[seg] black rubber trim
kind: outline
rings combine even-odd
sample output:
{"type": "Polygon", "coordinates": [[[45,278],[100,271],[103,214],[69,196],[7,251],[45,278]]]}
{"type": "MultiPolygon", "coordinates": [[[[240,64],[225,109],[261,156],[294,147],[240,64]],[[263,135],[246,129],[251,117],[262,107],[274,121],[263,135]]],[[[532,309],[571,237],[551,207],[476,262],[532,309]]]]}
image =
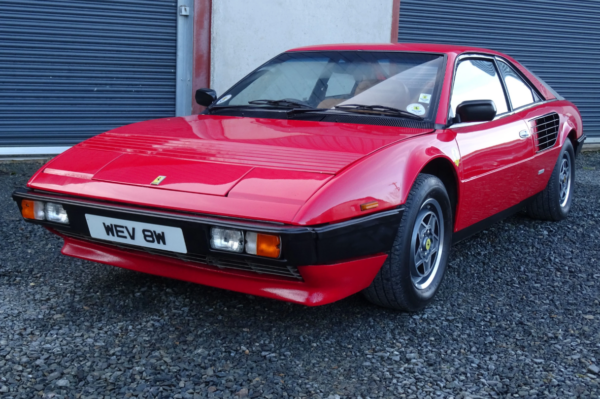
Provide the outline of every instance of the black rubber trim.
{"type": "Polygon", "coordinates": [[[574,155],[576,159],[577,158],[581,152],[583,147],[583,144],[587,138],[588,137],[584,134],[577,139],[577,145],[574,146],[574,151],[575,151],[574,155]]]}
{"type": "Polygon", "coordinates": [[[387,252],[391,250],[400,222],[404,208],[398,208],[393,210],[378,213],[345,222],[333,224],[315,228],[317,257],[319,263],[332,263],[343,258],[354,258],[376,253],[387,252]]]}
{"type": "Polygon", "coordinates": [[[453,234],[453,244],[457,243],[466,239],[479,232],[488,228],[492,225],[513,215],[524,209],[528,201],[530,201],[532,197],[527,199],[505,210],[491,216],[483,220],[465,228],[453,234]]]}
{"type": "Polygon", "coordinates": [[[436,125],[432,122],[427,120],[421,121],[407,118],[382,115],[370,115],[354,114],[333,110],[330,112],[307,112],[288,116],[288,110],[260,108],[253,109],[249,107],[243,108],[233,108],[214,109],[209,115],[226,116],[234,116],[249,117],[267,119],[282,119],[323,122],[357,124],[379,126],[400,127],[420,129],[433,129],[436,125]]]}
{"type": "MultiPolygon", "coordinates": [[[[189,255],[198,257],[209,256],[232,260],[253,259],[267,265],[295,266],[331,264],[346,260],[378,254],[390,251],[404,208],[398,208],[339,223],[318,226],[302,227],[253,221],[222,218],[129,206],[125,204],[106,203],[77,197],[59,195],[27,189],[18,189],[12,194],[20,209],[22,199],[49,201],[62,204],[69,215],[70,224],[66,225],[44,221],[25,219],[29,222],[50,227],[67,235],[91,238],[85,217],[86,213],[102,216],[181,228],[189,255]],[[280,259],[272,259],[245,254],[237,254],[213,250],[210,246],[210,229],[214,226],[233,228],[242,230],[276,234],[281,237],[282,255],[280,259]]],[[[104,241],[107,245],[111,245],[111,241],[104,241]]]]}

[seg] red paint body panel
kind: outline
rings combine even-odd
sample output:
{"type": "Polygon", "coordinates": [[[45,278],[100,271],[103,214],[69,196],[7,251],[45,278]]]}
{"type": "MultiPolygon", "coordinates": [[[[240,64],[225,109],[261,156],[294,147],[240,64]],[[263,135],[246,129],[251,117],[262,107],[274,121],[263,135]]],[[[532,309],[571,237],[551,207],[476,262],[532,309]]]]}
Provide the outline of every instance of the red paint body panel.
{"type": "Polygon", "coordinates": [[[317,189],[332,178],[330,175],[295,171],[288,171],[273,169],[255,168],[249,173],[228,193],[228,198],[234,198],[254,200],[269,202],[280,202],[301,205],[305,203],[317,189]]]}
{"type": "Polygon", "coordinates": [[[109,163],[117,158],[122,154],[108,151],[81,148],[76,151],[76,155],[77,161],[75,165],[72,157],[59,155],[51,161],[52,169],[80,173],[93,176],[109,163]]]}
{"type": "Polygon", "coordinates": [[[148,156],[133,154],[124,154],[94,175],[94,180],[148,187],[159,190],[169,190],[223,196],[227,194],[231,188],[253,169],[249,166],[235,165],[193,161],[182,159],[157,156],[148,156]],[[165,176],[164,180],[158,185],[150,185],[158,176],[165,176]]]}
{"type": "Polygon", "coordinates": [[[29,187],[45,191],[60,193],[81,197],[109,201],[116,201],[133,205],[181,211],[258,220],[281,222],[287,220],[292,220],[300,205],[280,201],[267,204],[263,201],[215,196],[183,192],[179,192],[175,195],[173,191],[155,189],[147,187],[117,184],[41,173],[29,187]]]}
{"type": "Polygon", "coordinates": [[[175,118],[144,122],[116,129],[83,142],[79,146],[90,149],[121,152],[195,160],[319,172],[333,174],[365,155],[394,142],[422,133],[427,130],[350,124],[287,120],[263,120],[255,118],[228,117],[200,115],[184,118],[175,118]]]}
{"type": "MultiPolygon", "coordinates": [[[[162,207],[183,211],[279,222],[293,224],[295,215],[316,190],[337,174],[362,158],[392,144],[427,133],[431,130],[350,124],[199,115],[183,118],[171,118],[139,123],[119,128],[92,138],[72,148],[45,165],[53,172],[36,174],[27,185],[31,188],[103,200],[124,202],[143,206],[162,207]],[[89,158],[91,154],[102,154],[92,169],[79,160],[89,158]],[[168,176],[159,186],[150,186],[151,182],[160,175],[168,176]],[[93,177],[77,175],[83,172],[92,174],[93,177]],[[174,196],[171,190],[179,191],[174,196]]],[[[360,209],[354,209],[354,213],[341,215],[345,218],[361,215],[360,209]]]]}
{"type": "Polygon", "coordinates": [[[421,135],[405,142],[401,145],[390,146],[364,159],[360,162],[350,167],[330,181],[320,190],[318,196],[314,196],[303,206],[294,219],[294,224],[307,225],[320,224],[336,221],[346,220],[361,215],[365,215],[397,207],[405,202],[413,182],[426,164],[430,161],[437,158],[443,158],[450,169],[455,169],[452,159],[452,150],[458,149],[453,136],[442,132],[421,135]],[[360,205],[377,200],[380,206],[369,211],[360,212],[360,205]]]}
{"type": "Polygon", "coordinates": [[[522,164],[533,156],[535,152],[532,138],[524,139],[519,138],[519,132],[527,128],[526,124],[517,114],[508,117],[487,123],[458,128],[454,130],[460,153],[462,166],[461,175],[463,181],[456,225],[456,230],[460,230],[495,214],[526,199],[529,195],[526,185],[514,183],[528,180],[529,169],[522,164]]]}
{"type": "Polygon", "coordinates": [[[526,109],[495,121],[451,129],[456,133],[461,157],[461,188],[454,231],[461,230],[511,207],[543,190],[546,186],[558,157],[562,143],[571,130],[582,131],[579,115],[567,125],[565,121],[572,119],[566,116],[561,117],[562,133],[554,148],[537,154],[533,136],[526,139],[519,139],[519,132],[531,128],[529,121],[553,111],[563,115],[570,114],[574,117],[576,109],[566,101],[557,101],[526,109]]]}
{"type": "Polygon", "coordinates": [[[65,242],[61,252],[65,255],[165,277],[177,279],[224,289],[312,306],[328,304],[356,293],[367,287],[372,281],[387,257],[385,253],[364,259],[350,261],[334,265],[306,266],[298,268],[304,281],[300,282],[259,276],[249,273],[224,271],[205,265],[181,261],[171,258],[158,257],[141,252],[126,251],[112,247],[78,240],[63,236],[65,242]]]}
{"type": "MultiPolygon", "coordinates": [[[[581,117],[576,107],[568,101],[558,100],[531,74],[511,58],[494,51],[470,47],[427,44],[349,44],[306,47],[289,51],[352,50],[433,52],[445,55],[447,62],[435,121],[437,130],[329,122],[204,115],[148,121],[118,128],[77,145],[51,161],[32,177],[28,184],[30,188],[79,197],[191,213],[273,222],[294,226],[319,226],[338,223],[397,208],[405,203],[416,177],[432,162],[450,171],[455,180],[457,197],[454,231],[459,231],[511,207],[544,189],[565,140],[574,140],[583,136],[581,117]],[[446,128],[455,62],[464,53],[499,55],[514,63],[547,100],[538,104],[485,123],[456,125],[446,128]],[[529,120],[556,111],[560,116],[560,133],[555,147],[537,153],[533,138],[521,139],[518,132],[531,128],[529,120]],[[377,201],[378,207],[361,212],[360,205],[377,201]],[[149,185],[159,175],[168,176],[160,186],[149,185]]],[[[226,272],[212,267],[65,237],[63,254],[120,267],[246,293],[311,305],[325,304],[355,293],[369,285],[386,258],[385,253],[328,265],[298,267],[305,282],[266,277],[246,272],[226,272]]]]}

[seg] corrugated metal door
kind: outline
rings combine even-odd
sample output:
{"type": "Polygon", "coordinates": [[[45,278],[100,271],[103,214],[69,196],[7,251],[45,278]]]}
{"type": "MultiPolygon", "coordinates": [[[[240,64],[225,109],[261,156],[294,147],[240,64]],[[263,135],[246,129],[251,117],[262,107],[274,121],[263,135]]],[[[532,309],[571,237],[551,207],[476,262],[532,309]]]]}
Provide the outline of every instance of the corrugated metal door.
{"type": "Polygon", "coordinates": [[[512,56],[543,79],[565,98],[575,103],[582,113],[585,133],[590,137],[600,138],[600,41],[600,2],[587,0],[574,1],[556,0],[508,0],[495,2],[487,0],[401,0],[399,31],[399,42],[414,42],[460,44],[494,49],[512,56]]]}
{"type": "Polygon", "coordinates": [[[109,129],[147,119],[171,116],[175,115],[177,5],[175,0],[20,0],[0,0],[0,146],[64,146],[71,145],[109,129]]]}

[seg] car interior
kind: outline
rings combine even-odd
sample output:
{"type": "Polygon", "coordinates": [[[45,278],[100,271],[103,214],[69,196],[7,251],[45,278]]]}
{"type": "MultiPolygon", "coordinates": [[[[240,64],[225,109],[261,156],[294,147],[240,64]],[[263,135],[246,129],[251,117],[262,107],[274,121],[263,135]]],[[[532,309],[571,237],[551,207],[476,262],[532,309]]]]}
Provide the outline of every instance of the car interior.
{"type": "Polygon", "coordinates": [[[411,79],[402,79],[402,73],[412,67],[405,65],[387,65],[388,73],[379,62],[370,62],[368,63],[349,63],[345,65],[336,64],[329,73],[326,82],[321,89],[324,94],[323,99],[318,103],[317,108],[333,108],[339,105],[356,103],[377,105],[384,104],[394,104],[395,108],[406,110],[412,104],[420,104],[424,110],[423,114],[427,114],[430,103],[423,101],[422,94],[431,95],[436,81],[436,76],[411,76],[411,79]]]}

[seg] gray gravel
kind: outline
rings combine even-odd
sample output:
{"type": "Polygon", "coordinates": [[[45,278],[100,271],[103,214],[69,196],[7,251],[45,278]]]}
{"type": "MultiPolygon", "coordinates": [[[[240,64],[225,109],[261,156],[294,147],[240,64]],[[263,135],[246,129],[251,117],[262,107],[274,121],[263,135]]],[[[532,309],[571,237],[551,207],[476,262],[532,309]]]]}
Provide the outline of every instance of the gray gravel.
{"type": "Polygon", "coordinates": [[[61,240],[41,228],[22,222],[9,194],[42,165],[38,162],[0,163],[0,216],[2,221],[0,271],[0,398],[65,397],[128,397],[149,398],[260,397],[361,398],[396,397],[420,398],[555,397],[600,397],[600,249],[600,153],[584,153],[578,161],[575,205],[569,218],[561,223],[538,222],[520,214],[456,246],[443,288],[433,305],[420,314],[406,314],[374,307],[358,295],[328,306],[309,308],[147,275],[60,256],[61,240]]]}

